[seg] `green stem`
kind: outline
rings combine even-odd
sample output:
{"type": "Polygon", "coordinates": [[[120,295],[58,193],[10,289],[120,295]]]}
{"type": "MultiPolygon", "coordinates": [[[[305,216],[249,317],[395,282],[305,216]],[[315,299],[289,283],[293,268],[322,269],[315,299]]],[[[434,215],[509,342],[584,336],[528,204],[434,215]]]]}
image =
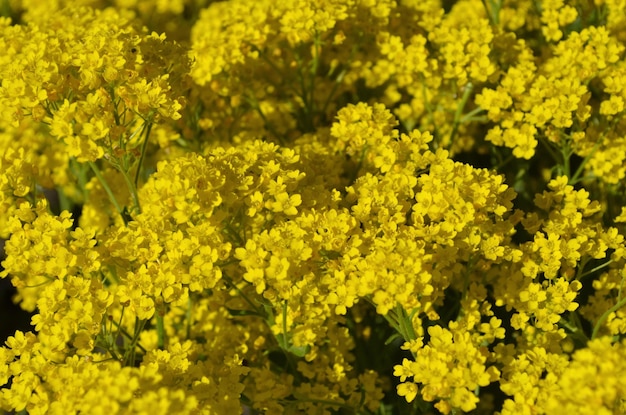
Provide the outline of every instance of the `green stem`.
{"type": "Polygon", "coordinates": [[[88,163],[90,167],[100,182],[108,196],[118,213],[122,218],[126,226],[128,222],[123,210],[117,201],[111,189],[104,178],[101,172],[94,162],[89,161],[88,163]]]}
{"type": "Polygon", "coordinates": [[[514,159],[514,156],[511,152],[505,159],[500,161],[498,165],[493,169],[496,171],[500,173],[502,168],[514,159]]]}
{"type": "Polygon", "coordinates": [[[482,3],[488,18],[490,23],[492,26],[496,24],[495,23],[491,14],[491,12],[487,4],[486,0],[481,0],[481,4],[482,3]]]}
{"type": "Polygon", "coordinates": [[[128,174],[128,172],[122,169],[119,169],[127,185],[133,201],[133,205],[135,213],[141,213],[141,209],[136,186],[135,185],[128,174]]]}
{"type": "Polygon", "coordinates": [[[428,117],[429,121],[432,126],[433,130],[433,135],[436,139],[432,141],[435,150],[438,146],[438,129],[435,123],[434,112],[430,102],[429,103],[428,98],[426,84],[424,76],[420,73],[420,77],[422,88],[422,98],[428,113],[428,117]]]}
{"type": "Polygon", "coordinates": [[[468,83],[464,88],[463,96],[457,107],[454,118],[452,129],[449,140],[450,144],[452,144],[455,137],[458,131],[458,129],[461,123],[463,111],[468,100],[473,90],[473,86],[472,83],[468,83]]]}
{"type": "Polygon", "coordinates": [[[116,102],[116,98],[115,91],[113,86],[110,86],[108,90],[111,100],[112,105],[113,103],[114,109],[113,114],[115,123],[117,126],[121,125],[121,120],[118,111],[118,105],[116,102]]]}
{"type": "Polygon", "coordinates": [[[586,276],[591,274],[606,267],[612,263],[613,262],[612,260],[608,260],[608,261],[590,270],[583,273],[575,279],[580,280],[586,276]]]}
{"type": "Polygon", "coordinates": [[[125,350],[124,361],[126,365],[134,366],[135,362],[135,357],[136,351],[135,349],[138,345],[139,336],[143,330],[147,320],[141,320],[136,317],[135,320],[135,327],[134,334],[130,343],[129,347],[125,350]]]}
{"type": "Polygon", "coordinates": [[[151,115],[148,119],[147,124],[145,136],[142,146],[141,153],[134,179],[134,189],[138,186],[139,179],[142,169],[143,164],[145,157],[148,142],[152,127],[151,115]]]}
{"type": "Polygon", "coordinates": [[[305,112],[309,112],[310,106],[307,91],[305,74],[304,76],[303,71],[303,61],[296,52],[295,57],[297,64],[297,71],[299,80],[300,88],[300,96],[303,101],[305,112]]]}
{"type": "Polygon", "coordinates": [[[261,315],[265,315],[268,313],[264,313],[266,312],[260,310],[260,308],[256,306],[240,288],[236,286],[230,277],[223,273],[223,279],[227,285],[236,290],[239,295],[248,303],[257,314],[261,315]]]}
{"type": "MultiPolygon", "coordinates": [[[[401,326],[401,320],[397,315],[395,320],[390,314],[396,314],[396,310],[393,310],[388,313],[382,316],[395,331],[401,335],[403,335],[403,330],[401,326]]],[[[376,308],[376,304],[372,301],[372,299],[367,296],[362,298],[367,302],[375,308],[376,308]]]]}
{"type": "MultiPolygon", "coordinates": [[[[460,119],[461,124],[463,124],[469,121],[481,120],[484,118],[474,118],[474,116],[484,111],[484,109],[480,107],[478,107],[462,116],[461,121],[460,119]]],[[[485,120],[486,122],[486,117],[485,120]]]]}
{"type": "MultiPolygon", "coordinates": [[[[286,362],[285,370],[291,369],[291,374],[300,382],[302,378],[301,374],[297,369],[297,365],[292,354],[289,350],[289,343],[287,339],[286,323],[287,301],[286,299],[283,303],[282,310],[283,315],[282,317],[283,335],[273,336],[273,340],[277,343],[284,356],[285,356],[286,362]]],[[[272,307],[268,305],[266,315],[268,316],[265,321],[268,328],[271,328],[276,323],[272,312],[270,311],[272,307]]]]}
{"type": "Polygon", "coordinates": [[[287,339],[287,315],[286,317],[287,311],[287,301],[286,299],[283,303],[282,310],[282,326],[283,330],[282,343],[284,343],[280,346],[285,350],[286,354],[289,347],[287,339]]]}
{"type": "Polygon", "coordinates": [[[573,311],[570,315],[570,320],[569,322],[562,319],[559,323],[559,325],[565,328],[570,332],[570,336],[579,341],[583,344],[586,344],[589,340],[585,334],[581,326],[580,327],[580,322],[577,315],[573,311]]]}
{"type": "Polygon", "coordinates": [[[604,313],[602,315],[598,320],[595,325],[592,333],[591,340],[595,339],[599,330],[606,320],[611,313],[615,312],[625,305],[626,305],[626,299],[623,299],[609,309],[604,313]]]}
{"type": "Polygon", "coordinates": [[[188,339],[190,338],[192,321],[192,305],[191,294],[188,295],[187,303],[187,307],[185,315],[186,321],[186,338],[188,339]]]}
{"type": "Polygon", "coordinates": [[[359,158],[358,164],[356,168],[350,178],[349,185],[351,185],[356,181],[359,176],[359,173],[362,167],[365,156],[369,148],[368,145],[364,145],[359,158]]]}
{"type": "Polygon", "coordinates": [[[553,159],[558,163],[560,160],[560,159],[557,154],[554,150],[550,145],[550,143],[545,141],[545,140],[540,137],[538,141],[541,143],[550,154],[553,159]]]}
{"type": "Polygon", "coordinates": [[[562,145],[561,150],[561,154],[563,165],[563,172],[566,177],[568,177],[568,182],[570,179],[571,175],[570,160],[572,153],[568,143],[566,143],[562,145]]]}
{"type": "Polygon", "coordinates": [[[490,6],[488,5],[486,0],[481,0],[489,21],[492,26],[495,26],[499,24],[499,12],[500,6],[496,7],[495,1],[490,1],[490,6]]]}
{"type": "MultiPolygon", "coordinates": [[[[344,64],[340,64],[338,67],[342,68],[338,75],[334,77],[334,83],[332,88],[326,100],[322,109],[322,114],[326,114],[329,106],[332,100],[344,77],[349,70],[345,68],[349,68],[351,63],[354,61],[354,57],[357,52],[357,42],[351,48],[349,56],[347,60],[344,64]]],[[[329,77],[334,70],[328,73],[329,77]]]]}
{"type": "MultiPolygon", "coordinates": [[[[118,361],[119,362],[121,360],[119,356],[116,354],[114,350],[109,350],[109,352],[114,360],[118,361]]],[[[104,361],[105,361],[109,359],[105,359],[104,361]]]]}
{"type": "Polygon", "coordinates": [[[323,105],[322,110],[322,114],[326,114],[328,107],[330,104],[335,94],[347,71],[346,69],[342,69],[338,76],[334,80],[332,88],[323,105]]]}
{"type": "Polygon", "coordinates": [[[585,166],[594,154],[598,149],[600,145],[601,140],[598,140],[595,144],[591,151],[583,160],[578,168],[574,174],[569,180],[569,184],[573,185],[577,183],[582,172],[585,166]]]}
{"type": "MultiPolygon", "coordinates": [[[[118,323],[117,322],[113,322],[113,323],[121,334],[126,338],[132,341],[134,337],[125,329],[118,323]]],[[[136,343],[136,347],[138,347],[142,352],[146,353],[147,351],[140,343],[136,343]]]]}
{"type": "Polygon", "coordinates": [[[591,258],[586,256],[585,256],[580,259],[580,260],[577,267],[576,274],[574,278],[575,280],[579,280],[583,275],[584,271],[584,269],[589,262],[591,258]]]}
{"type": "Polygon", "coordinates": [[[110,332],[113,332],[113,325],[115,324],[117,329],[116,334],[115,332],[113,348],[115,351],[116,347],[116,340],[120,335],[120,333],[123,329],[122,325],[123,319],[124,314],[126,307],[122,306],[122,309],[120,315],[119,322],[116,324],[111,318],[110,332]]]}
{"type": "Polygon", "coordinates": [[[570,313],[571,319],[574,323],[577,329],[577,334],[580,340],[581,339],[585,344],[589,340],[583,329],[582,323],[578,314],[576,311],[574,311],[570,313]]]}
{"type": "Polygon", "coordinates": [[[162,316],[157,313],[156,318],[157,326],[156,324],[157,330],[158,349],[163,350],[165,347],[165,337],[164,320],[163,316],[162,316]]]}
{"type": "Polygon", "coordinates": [[[69,165],[70,170],[74,176],[77,180],[82,194],[83,199],[86,200],[87,198],[87,191],[86,191],[88,180],[89,182],[87,173],[88,167],[82,163],[78,163],[75,158],[71,158],[69,165]]]}
{"type": "Polygon", "coordinates": [[[60,188],[57,192],[59,199],[59,209],[61,212],[65,210],[66,211],[72,212],[73,206],[73,204],[71,200],[66,196],[65,192],[61,189],[60,188]]]}
{"type": "Polygon", "coordinates": [[[318,71],[320,58],[321,48],[321,40],[318,32],[314,37],[314,41],[313,52],[310,76],[309,96],[308,101],[310,106],[308,109],[308,114],[310,127],[313,132],[315,130],[314,125],[315,103],[314,95],[315,93],[315,84],[316,78],[318,71]]]}
{"type": "Polygon", "coordinates": [[[244,246],[245,242],[241,237],[237,231],[233,228],[231,224],[225,224],[224,228],[223,228],[222,232],[236,242],[239,246],[244,246]]]}

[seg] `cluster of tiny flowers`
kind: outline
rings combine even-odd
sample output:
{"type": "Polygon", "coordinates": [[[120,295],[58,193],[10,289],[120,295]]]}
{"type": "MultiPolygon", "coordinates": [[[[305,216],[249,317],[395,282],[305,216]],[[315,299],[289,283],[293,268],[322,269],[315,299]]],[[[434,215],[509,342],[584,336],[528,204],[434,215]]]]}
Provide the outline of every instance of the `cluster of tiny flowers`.
{"type": "Polygon", "coordinates": [[[0,40],[0,230],[5,249],[0,274],[15,286],[14,301],[33,315],[30,330],[15,331],[0,348],[0,410],[28,414],[381,414],[385,413],[626,414],[626,240],[626,122],[626,9],[624,1],[499,0],[495,1],[383,0],[111,0],[51,1],[17,0],[3,3],[0,40]]]}

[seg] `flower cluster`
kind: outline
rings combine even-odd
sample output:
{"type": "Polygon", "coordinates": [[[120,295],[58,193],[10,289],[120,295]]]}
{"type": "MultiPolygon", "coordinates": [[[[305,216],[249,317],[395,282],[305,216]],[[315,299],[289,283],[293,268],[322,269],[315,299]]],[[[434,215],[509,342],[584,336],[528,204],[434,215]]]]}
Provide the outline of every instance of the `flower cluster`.
{"type": "Polygon", "coordinates": [[[14,301],[33,314],[31,330],[16,331],[0,349],[0,409],[25,413],[198,414],[485,413],[520,414],[625,412],[626,301],[625,178],[626,12],[621,1],[462,0],[457,2],[372,0],[57,1],[42,9],[40,1],[9,1],[0,22],[0,140],[0,237],[5,239],[1,278],[9,278],[17,292],[14,301]]]}

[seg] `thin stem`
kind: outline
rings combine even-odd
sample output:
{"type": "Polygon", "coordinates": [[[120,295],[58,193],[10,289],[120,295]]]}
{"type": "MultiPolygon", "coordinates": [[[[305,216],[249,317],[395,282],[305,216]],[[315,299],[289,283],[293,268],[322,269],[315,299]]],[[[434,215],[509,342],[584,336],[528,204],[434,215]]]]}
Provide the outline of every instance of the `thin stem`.
{"type": "MultiPolygon", "coordinates": [[[[122,306],[122,309],[120,315],[119,321],[116,325],[117,331],[114,337],[114,346],[113,344],[114,350],[116,347],[116,340],[120,335],[121,330],[123,329],[122,324],[124,312],[126,308],[126,307],[122,306]]],[[[112,318],[111,321],[111,325],[109,331],[113,333],[113,324],[115,323],[112,318]]]]}
{"type": "Polygon", "coordinates": [[[123,177],[127,185],[132,198],[133,202],[134,209],[136,213],[141,213],[141,209],[139,201],[137,189],[133,182],[132,182],[130,177],[126,171],[122,169],[119,169],[119,170],[123,177]]]}
{"type": "Polygon", "coordinates": [[[287,301],[286,299],[283,303],[282,310],[282,325],[283,331],[282,342],[283,344],[281,346],[285,351],[286,352],[288,348],[287,333],[287,301]]]}
{"type": "Polygon", "coordinates": [[[135,357],[136,351],[135,349],[138,345],[139,336],[143,330],[147,320],[141,320],[136,317],[135,322],[135,327],[134,334],[131,341],[129,348],[125,350],[124,362],[133,366],[135,362],[135,357]]]}
{"type": "Polygon", "coordinates": [[[602,315],[598,320],[595,325],[592,333],[591,340],[595,339],[599,330],[606,320],[611,313],[615,312],[625,305],[626,305],[626,299],[623,299],[606,311],[602,315]]]}
{"type": "Polygon", "coordinates": [[[227,223],[222,231],[222,232],[229,237],[235,240],[239,245],[240,246],[244,246],[245,242],[238,233],[231,225],[230,222],[228,225],[227,223]]]}
{"type": "Polygon", "coordinates": [[[579,280],[585,277],[586,276],[591,274],[606,267],[612,263],[614,261],[612,260],[611,259],[606,262],[588,271],[583,273],[575,279],[579,280]]]}
{"type": "Polygon", "coordinates": [[[581,343],[586,344],[589,340],[580,326],[577,315],[575,318],[575,313],[571,313],[570,320],[569,322],[562,319],[558,324],[563,327],[567,329],[572,337],[580,341],[581,343]]]}
{"type": "Polygon", "coordinates": [[[150,117],[148,118],[145,136],[142,146],[141,153],[134,179],[134,188],[138,187],[138,183],[146,153],[147,145],[153,124],[150,117]]]}
{"type": "Polygon", "coordinates": [[[568,181],[571,176],[570,159],[572,152],[568,143],[565,143],[561,148],[561,154],[563,165],[563,171],[564,175],[568,177],[568,181]]]}
{"type": "Polygon", "coordinates": [[[300,86],[300,97],[302,98],[305,109],[305,112],[308,112],[310,108],[307,91],[305,75],[303,74],[302,61],[298,54],[296,52],[295,57],[297,64],[297,70],[300,86]]]}
{"type": "Polygon", "coordinates": [[[474,116],[484,111],[484,109],[480,107],[477,107],[469,112],[462,116],[461,121],[460,119],[461,124],[465,123],[469,121],[478,120],[482,120],[482,118],[474,118],[474,116]]]}
{"type": "Polygon", "coordinates": [[[236,290],[239,295],[250,305],[257,314],[262,315],[266,315],[267,313],[260,311],[260,310],[245,294],[242,290],[233,283],[232,279],[225,274],[224,272],[223,274],[223,279],[227,285],[236,290]]]}
{"type": "Polygon", "coordinates": [[[598,140],[595,144],[591,151],[583,160],[578,168],[574,174],[569,180],[569,184],[574,185],[572,184],[576,184],[585,166],[594,154],[598,149],[600,145],[601,140],[598,140]]]}
{"type": "Polygon", "coordinates": [[[189,293],[187,300],[187,307],[185,316],[186,322],[186,338],[189,339],[190,337],[191,332],[192,314],[192,303],[191,296],[189,293]]]}
{"type": "Polygon", "coordinates": [[[511,152],[505,159],[500,161],[500,162],[494,169],[495,171],[500,172],[501,169],[510,162],[514,159],[514,155],[511,152]]]}
{"type": "Polygon", "coordinates": [[[100,182],[108,196],[118,213],[122,218],[126,226],[128,222],[123,210],[117,201],[114,194],[104,178],[101,172],[94,162],[89,161],[88,163],[94,173],[100,182]]]}
{"type": "Polygon", "coordinates": [[[577,329],[577,335],[578,333],[580,339],[584,341],[585,343],[589,340],[585,333],[581,323],[580,318],[577,312],[575,311],[574,311],[570,313],[571,317],[577,329]]]}
{"type": "Polygon", "coordinates": [[[586,256],[585,256],[580,259],[580,260],[577,268],[575,277],[574,278],[575,280],[579,280],[583,275],[584,269],[589,262],[591,258],[586,256]]]}
{"type": "MultiPolygon", "coordinates": [[[[113,324],[119,329],[118,332],[119,332],[125,337],[130,340],[133,340],[133,336],[125,329],[119,324],[118,323],[113,321],[113,324]]],[[[147,352],[147,351],[140,343],[136,343],[136,345],[135,346],[139,348],[143,353],[147,352]]]]}
{"type": "Polygon", "coordinates": [[[347,72],[348,71],[344,68],[335,79],[333,86],[323,105],[322,110],[322,114],[326,114],[328,107],[330,104],[338,88],[344,77],[347,72]]]}
{"type": "MultiPolygon", "coordinates": [[[[401,330],[399,319],[395,319],[395,320],[390,316],[391,312],[381,316],[389,323],[389,324],[395,331],[402,335],[402,328],[401,330]]],[[[376,304],[367,296],[362,298],[366,299],[364,300],[367,302],[375,308],[376,308],[376,304]]]]}
{"type": "MultiPolygon", "coordinates": [[[[355,55],[357,51],[356,42],[351,48],[349,57],[345,63],[345,65],[338,65],[342,68],[338,75],[335,77],[333,86],[326,100],[322,109],[322,114],[326,114],[331,101],[344,77],[348,71],[348,69],[353,61],[355,55]]],[[[334,70],[329,72],[328,76],[335,72],[334,70]]]]}
{"type": "Polygon", "coordinates": [[[558,163],[560,161],[559,158],[552,147],[550,146],[549,142],[547,142],[543,139],[540,138],[538,141],[543,145],[550,154],[554,160],[558,163]]]}
{"type": "MultiPolygon", "coordinates": [[[[433,134],[436,138],[438,136],[437,129],[435,122],[434,113],[429,101],[428,100],[426,85],[425,81],[424,76],[420,74],[420,78],[422,87],[422,95],[423,101],[428,113],[429,122],[432,124],[433,134]]],[[[437,140],[433,140],[433,145],[435,148],[439,146],[437,140]]]]}
{"type": "Polygon", "coordinates": [[[157,313],[156,318],[157,326],[156,324],[157,332],[158,349],[163,350],[165,347],[165,337],[164,320],[163,316],[162,316],[157,313]]]}
{"type": "Polygon", "coordinates": [[[315,83],[319,65],[321,50],[321,40],[318,32],[314,37],[314,42],[312,62],[311,67],[310,78],[309,99],[308,99],[310,106],[308,110],[309,121],[311,129],[314,130],[314,124],[315,102],[314,98],[315,90],[315,83]]]}
{"type": "Polygon", "coordinates": [[[120,117],[118,111],[118,103],[116,103],[116,99],[114,87],[112,86],[111,86],[108,91],[111,99],[111,103],[114,105],[114,109],[113,113],[115,124],[119,126],[121,123],[120,117]]]}
{"type": "Polygon", "coordinates": [[[88,180],[87,173],[87,169],[85,165],[77,162],[75,158],[71,158],[69,167],[71,172],[78,181],[79,187],[81,190],[83,198],[87,200],[87,191],[86,191],[88,180]]]}
{"type": "MultiPolygon", "coordinates": [[[[282,335],[272,336],[273,341],[275,341],[285,357],[286,361],[285,371],[291,368],[291,374],[299,381],[302,376],[297,369],[297,365],[292,354],[290,353],[287,339],[286,324],[287,301],[286,299],[283,303],[282,317],[283,333],[282,335]]],[[[266,304],[265,323],[268,328],[271,328],[275,323],[271,305],[266,304]]]]}
{"type": "Polygon", "coordinates": [[[488,6],[486,0],[481,0],[481,4],[482,3],[488,18],[490,23],[492,26],[495,25],[495,24],[491,11],[488,6]]]}
{"type": "Polygon", "coordinates": [[[362,150],[359,159],[358,164],[356,168],[350,178],[350,185],[354,183],[357,179],[359,177],[359,173],[363,164],[364,159],[365,161],[365,156],[369,148],[368,145],[365,145],[362,150]]]}
{"type": "Polygon", "coordinates": [[[451,133],[450,134],[449,142],[452,143],[457,133],[459,127],[461,123],[463,110],[473,90],[473,83],[468,83],[464,88],[463,96],[457,107],[455,114],[451,133]]]}

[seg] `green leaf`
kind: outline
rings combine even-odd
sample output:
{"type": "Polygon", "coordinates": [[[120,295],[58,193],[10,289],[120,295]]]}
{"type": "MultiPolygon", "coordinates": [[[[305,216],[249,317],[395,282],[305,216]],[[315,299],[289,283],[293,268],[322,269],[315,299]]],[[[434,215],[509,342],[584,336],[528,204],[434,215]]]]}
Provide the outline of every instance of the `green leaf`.
{"type": "Polygon", "coordinates": [[[310,350],[310,346],[306,345],[307,346],[297,346],[291,345],[288,349],[288,351],[298,357],[304,357],[310,350]]]}
{"type": "Polygon", "coordinates": [[[385,341],[384,345],[388,345],[395,341],[397,339],[402,338],[401,334],[399,333],[394,333],[385,341]]]}
{"type": "Polygon", "coordinates": [[[281,349],[288,351],[288,343],[286,339],[284,334],[281,333],[281,334],[276,335],[276,338],[281,349]]]}

